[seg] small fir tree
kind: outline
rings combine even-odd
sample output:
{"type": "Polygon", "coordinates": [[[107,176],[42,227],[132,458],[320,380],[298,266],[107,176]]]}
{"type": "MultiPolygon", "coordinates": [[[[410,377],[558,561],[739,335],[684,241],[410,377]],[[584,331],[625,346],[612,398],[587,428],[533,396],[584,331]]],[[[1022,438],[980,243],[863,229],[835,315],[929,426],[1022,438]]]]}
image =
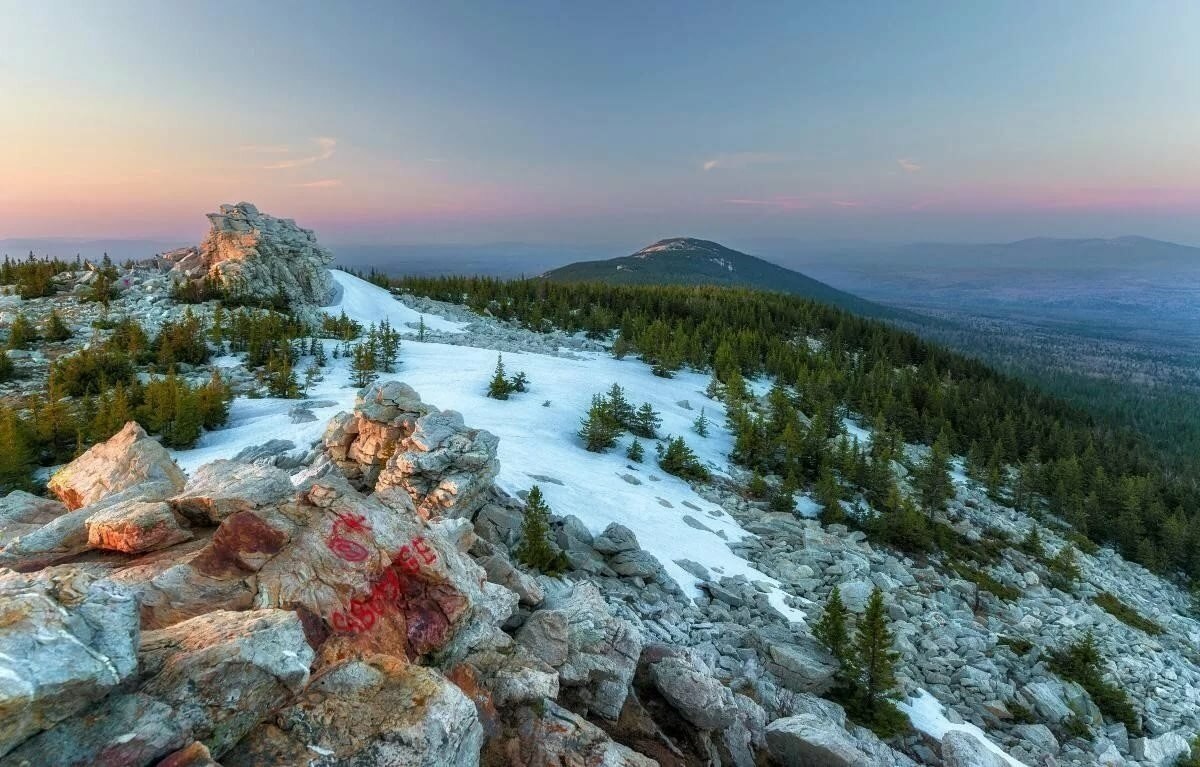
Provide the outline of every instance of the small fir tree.
{"type": "Polygon", "coordinates": [[[705,410],[703,407],[698,416],[693,423],[693,430],[702,438],[707,437],[709,433],[709,422],[706,416],[705,410]]]}
{"type": "Polygon", "coordinates": [[[669,440],[658,461],[660,468],[669,473],[683,478],[699,481],[707,480],[710,476],[708,471],[680,436],[669,440]]]}
{"type": "Polygon", "coordinates": [[[502,355],[498,355],[497,362],[494,374],[489,384],[487,392],[488,397],[499,400],[507,400],[512,390],[511,383],[506,377],[504,364],[502,359],[502,355]]]}
{"type": "Polygon", "coordinates": [[[817,497],[821,506],[820,519],[825,524],[842,523],[845,519],[845,513],[841,503],[841,490],[831,468],[827,465],[823,465],[818,480],[816,488],[817,497]]]}
{"type": "Polygon", "coordinates": [[[854,645],[859,685],[859,692],[863,713],[870,720],[880,713],[887,699],[891,697],[897,684],[895,670],[899,655],[892,649],[894,638],[888,624],[881,589],[874,587],[863,615],[857,626],[854,645]]]}
{"type": "Polygon", "coordinates": [[[7,407],[0,407],[0,493],[6,494],[14,490],[29,490],[32,485],[31,477],[34,455],[26,431],[14,411],[7,407]]]}
{"type": "Polygon", "coordinates": [[[617,435],[617,430],[614,425],[606,401],[599,395],[594,395],[587,416],[583,419],[579,435],[583,441],[586,449],[592,452],[604,452],[615,444],[617,435]]]}
{"type": "Polygon", "coordinates": [[[565,565],[563,554],[556,550],[551,541],[550,510],[544,499],[539,486],[533,484],[527,497],[522,522],[521,541],[514,553],[519,562],[529,567],[551,575],[561,572],[565,565]]]}
{"type": "Polygon", "coordinates": [[[9,329],[8,349],[23,349],[38,339],[38,335],[32,322],[22,313],[18,313],[14,319],[9,329]]]}
{"type": "Polygon", "coordinates": [[[509,386],[511,391],[521,393],[528,391],[529,382],[525,371],[520,371],[509,379],[509,386]]]}
{"type": "Polygon", "coordinates": [[[359,343],[354,346],[351,355],[351,377],[352,385],[358,388],[366,387],[377,378],[374,350],[366,343],[359,343]]]}
{"type": "Polygon", "coordinates": [[[634,438],[628,447],[626,455],[629,460],[639,463],[643,462],[644,454],[644,449],[640,442],[637,438],[634,438]]]}
{"type": "Polygon", "coordinates": [[[636,411],[629,429],[632,433],[642,438],[653,439],[657,438],[657,430],[661,423],[661,418],[648,402],[642,404],[636,411]]]}
{"type": "Polygon", "coordinates": [[[954,488],[950,474],[950,458],[949,435],[944,430],[930,449],[929,453],[916,471],[915,482],[923,509],[929,514],[943,510],[947,501],[954,497],[954,488]]]}
{"type": "Polygon", "coordinates": [[[813,628],[813,634],[839,662],[838,678],[845,682],[854,679],[853,667],[854,661],[850,634],[847,623],[848,611],[840,597],[840,587],[834,586],[826,603],[824,612],[813,628]]]}

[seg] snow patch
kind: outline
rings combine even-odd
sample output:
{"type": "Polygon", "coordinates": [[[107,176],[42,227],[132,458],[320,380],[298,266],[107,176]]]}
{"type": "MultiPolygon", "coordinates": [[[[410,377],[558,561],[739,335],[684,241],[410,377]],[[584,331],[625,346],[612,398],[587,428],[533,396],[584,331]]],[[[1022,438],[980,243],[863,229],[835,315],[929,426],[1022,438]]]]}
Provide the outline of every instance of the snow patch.
{"type": "Polygon", "coordinates": [[[1014,767],[1028,767],[1008,754],[986,736],[983,730],[971,723],[954,724],[945,717],[945,709],[935,697],[923,689],[918,688],[916,697],[909,701],[898,703],[896,707],[910,717],[913,727],[940,741],[947,732],[954,730],[963,731],[979,739],[985,748],[998,756],[1014,767]]]}

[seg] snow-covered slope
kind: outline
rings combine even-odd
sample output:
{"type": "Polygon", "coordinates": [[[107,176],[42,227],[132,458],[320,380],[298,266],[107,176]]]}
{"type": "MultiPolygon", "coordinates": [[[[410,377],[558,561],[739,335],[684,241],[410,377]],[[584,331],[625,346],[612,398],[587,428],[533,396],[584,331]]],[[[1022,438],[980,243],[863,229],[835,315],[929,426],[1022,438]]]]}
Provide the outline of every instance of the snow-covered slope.
{"type": "MultiPolygon", "coordinates": [[[[661,435],[682,435],[699,457],[715,471],[726,471],[733,439],[724,427],[724,406],[704,396],[708,376],[683,371],[671,380],[653,376],[648,366],[634,359],[617,360],[604,353],[573,352],[570,356],[506,353],[503,360],[510,373],[524,371],[530,379],[530,390],[501,402],[484,396],[498,355],[489,348],[419,342],[410,338],[402,345],[399,371],[389,376],[413,386],[429,404],[462,412],[467,424],[489,430],[500,437],[498,485],[514,495],[538,483],[556,515],[575,514],[596,534],[615,521],[632,529],[643,548],[655,555],[675,580],[690,593],[698,580],[675,562],[688,558],[721,575],[743,575],[752,580],[778,585],[731,551],[727,544],[748,534],[718,506],[702,499],[685,482],[658,469],[651,444],[647,442],[645,463],[635,464],[624,458],[628,436],[607,455],[583,450],[576,431],[593,395],[618,382],[635,405],[647,401],[662,415],[661,435]],[[702,438],[690,428],[702,406],[711,422],[708,438],[702,438]]],[[[175,453],[185,471],[272,439],[291,439],[302,450],[320,437],[330,416],[353,407],[356,390],[350,386],[346,359],[331,360],[322,380],[309,391],[309,401],[239,398],[233,403],[228,427],[205,435],[196,448],[175,453]],[[288,412],[299,405],[310,409],[317,420],[294,425],[288,412]]],[[[336,270],[333,275],[340,288],[337,302],[324,310],[335,316],[342,311],[365,325],[386,318],[401,331],[421,316],[378,286],[336,270]]],[[[467,324],[425,314],[425,323],[431,329],[467,333],[467,324]]],[[[784,594],[776,588],[770,596],[773,605],[791,619],[800,620],[804,614],[784,604],[784,594]]],[[[477,342],[486,345],[487,335],[480,334],[477,342]]]]}

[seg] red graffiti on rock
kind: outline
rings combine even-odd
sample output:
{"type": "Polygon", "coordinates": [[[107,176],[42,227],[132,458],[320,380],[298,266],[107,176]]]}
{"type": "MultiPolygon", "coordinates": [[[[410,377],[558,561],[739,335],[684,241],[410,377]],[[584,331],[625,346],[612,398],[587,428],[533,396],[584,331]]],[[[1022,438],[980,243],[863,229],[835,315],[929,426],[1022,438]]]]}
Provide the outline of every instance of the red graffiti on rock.
{"type": "Polygon", "coordinates": [[[362,516],[353,514],[343,514],[338,516],[334,522],[330,536],[327,540],[327,546],[339,557],[350,562],[360,562],[366,560],[370,553],[366,546],[345,536],[349,533],[365,534],[371,530],[370,526],[362,516]]]}
{"type": "Polygon", "coordinates": [[[367,596],[352,598],[348,609],[333,612],[329,621],[336,632],[356,634],[370,630],[390,607],[404,613],[410,599],[418,598],[423,591],[422,585],[407,578],[419,574],[423,565],[431,565],[437,561],[437,554],[422,537],[417,537],[401,548],[387,569],[376,579],[372,581],[370,590],[367,596]]]}

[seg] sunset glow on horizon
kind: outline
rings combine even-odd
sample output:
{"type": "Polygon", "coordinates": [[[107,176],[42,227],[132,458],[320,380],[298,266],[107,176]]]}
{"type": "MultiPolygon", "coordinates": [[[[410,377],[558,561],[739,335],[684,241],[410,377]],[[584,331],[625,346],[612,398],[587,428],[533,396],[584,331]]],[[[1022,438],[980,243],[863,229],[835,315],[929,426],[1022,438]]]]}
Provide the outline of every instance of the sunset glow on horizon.
{"type": "Polygon", "coordinates": [[[936,3],[853,10],[834,5],[751,10],[711,4],[581,7],[552,4],[326,8],[318,4],[29,4],[0,0],[0,237],[148,237],[195,239],[206,229],[205,212],[244,199],[338,240],[363,242],[636,241],[670,233],[888,239],[990,239],[998,236],[1142,234],[1200,243],[1200,4],[1022,3],[950,8],[936,3]]]}

